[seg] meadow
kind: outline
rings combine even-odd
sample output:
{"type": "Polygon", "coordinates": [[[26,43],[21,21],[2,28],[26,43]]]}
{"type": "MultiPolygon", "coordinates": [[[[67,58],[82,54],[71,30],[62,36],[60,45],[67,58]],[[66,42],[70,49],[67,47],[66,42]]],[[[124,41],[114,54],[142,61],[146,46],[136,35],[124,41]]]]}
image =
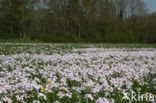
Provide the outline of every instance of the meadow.
{"type": "MultiPolygon", "coordinates": [[[[155,103],[156,99],[156,45],[148,44],[150,45],[140,44],[67,44],[33,43],[0,43],[0,103],[155,103]],[[136,100],[127,100],[122,98],[125,92],[129,93],[133,92],[137,94],[143,94],[154,95],[154,101],[150,101],[145,98],[140,102],[137,97],[136,100]]],[[[130,99],[132,97],[129,95],[130,99]]]]}

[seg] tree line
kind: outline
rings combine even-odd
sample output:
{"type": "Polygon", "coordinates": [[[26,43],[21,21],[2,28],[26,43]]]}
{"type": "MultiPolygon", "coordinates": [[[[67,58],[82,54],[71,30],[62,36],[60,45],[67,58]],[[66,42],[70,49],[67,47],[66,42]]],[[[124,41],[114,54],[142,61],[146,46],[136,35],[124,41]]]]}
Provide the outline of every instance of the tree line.
{"type": "Polygon", "coordinates": [[[156,13],[148,13],[145,3],[141,0],[0,0],[0,39],[24,39],[39,40],[49,42],[53,41],[74,42],[124,42],[137,43],[135,42],[144,43],[156,43],[156,13]]]}

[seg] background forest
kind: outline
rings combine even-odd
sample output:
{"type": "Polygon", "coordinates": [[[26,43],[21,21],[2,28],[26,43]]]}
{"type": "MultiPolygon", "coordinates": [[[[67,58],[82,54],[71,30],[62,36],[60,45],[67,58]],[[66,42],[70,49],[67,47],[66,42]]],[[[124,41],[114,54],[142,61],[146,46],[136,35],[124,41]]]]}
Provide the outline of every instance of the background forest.
{"type": "Polygon", "coordinates": [[[141,0],[0,0],[0,40],[15,39],[20,39],[37,40],[47,42],[108,42],[115,43],[119,42],[134,43],[156,43],[156,13],[148,13],[145,3],[141,0]]]}

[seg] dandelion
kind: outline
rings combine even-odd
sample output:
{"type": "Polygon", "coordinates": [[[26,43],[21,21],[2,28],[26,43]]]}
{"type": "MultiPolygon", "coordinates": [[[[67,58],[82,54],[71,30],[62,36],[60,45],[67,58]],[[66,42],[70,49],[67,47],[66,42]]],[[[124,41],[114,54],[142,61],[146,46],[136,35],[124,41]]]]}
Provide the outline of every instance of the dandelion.
{"type": "Polygon", "coordinates": [[[50,80],[47,81],[48,84],[52,84],[53,82],[50,80]]]}
{"type": "Polygon", "coordinates": [[[86,69],[88,69],[88,66],[86,66],[86,69]]]}
{"type": "Polygon", "coordinates": [[[47,91],[46,86],[43,86],[41,90],[41,92],[46,93],[47,91]]]}
{"type": "Polygon", "coordinates": [[[108,64],[111,69],[113,64],[113,63],[110,63],[108,64]]]}

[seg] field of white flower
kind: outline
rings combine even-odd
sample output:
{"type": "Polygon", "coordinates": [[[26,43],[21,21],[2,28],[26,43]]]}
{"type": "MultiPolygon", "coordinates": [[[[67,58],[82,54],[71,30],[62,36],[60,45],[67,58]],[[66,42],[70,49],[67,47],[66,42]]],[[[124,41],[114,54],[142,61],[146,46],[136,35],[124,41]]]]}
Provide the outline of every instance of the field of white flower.
{"type": "MultiPolygon", "coordinates": [[[[156,93],[156,48],[119,48],[113,47],[109,48],[101,45],[93,45],[85,44],[87,45],[57,44],[8,44],[4,43],[0,45],[0,103],[129,103],[129,100],[122,100],[123,92],[129,93],[133,91],[133,92],[143,94],[147,93],[155,95],[156,93]]],[[[141,103],[149,103],[145,99],[141,103]]],[[[133,101],[132,103],[140,103],[140,102],[133,101]]]]}

